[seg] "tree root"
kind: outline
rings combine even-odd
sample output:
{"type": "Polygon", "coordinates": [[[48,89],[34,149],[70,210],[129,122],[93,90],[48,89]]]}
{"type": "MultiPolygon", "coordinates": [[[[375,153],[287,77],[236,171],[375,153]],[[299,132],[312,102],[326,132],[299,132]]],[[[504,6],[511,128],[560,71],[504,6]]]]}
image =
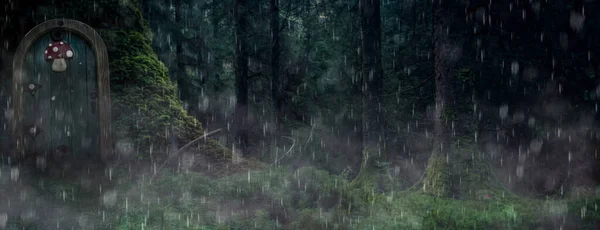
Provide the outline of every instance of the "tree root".
{"type": "Polygon", "coordinates": [[[163,163],[159,168],[157,168],[154,174],[150,179],[149,182],[151,182],[166,165],[172,159],[177,156],[184,150],[193,144],[201,140],[206,140],[206,138],[221,131],[223,129],[218,129],[207,133],[200,137],[196,139],[191,141],[170,155],[163,163]]]}

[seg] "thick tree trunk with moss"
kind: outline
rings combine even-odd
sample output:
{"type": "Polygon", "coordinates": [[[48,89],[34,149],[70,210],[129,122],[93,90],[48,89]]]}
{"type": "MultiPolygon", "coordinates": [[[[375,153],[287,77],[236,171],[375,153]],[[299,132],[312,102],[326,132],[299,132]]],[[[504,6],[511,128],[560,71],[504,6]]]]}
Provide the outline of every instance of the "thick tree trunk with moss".
{"type": "Polygon", "coordinates": [[[451,38],[450,34],[454,33],[452,26],[452,20],[456,20],[451,12],[453,9],[449,7],[457,4],[452,1],[445,1],[441,3],[435,2],[432,7],[434,18],[434,54],[435,56],[434,65],[436,89],[434,121],[434,132],[433,149],[431,154],[423,183],[423,191],[429,194],[440,196],[446,196],[450,195],[451,182],[450,177],[450,166],[449,159],[452,158],[452,132],[451,127],[454,117],[454,113],[452,109],[453,104],[452,85],[452,73],[455,68],[455,65],[461,54],[461,47],[451,38]]]}
{"type": "Polygon", "coordinates": [[[234,144],[242,154],[246,154],[246,150],[248,143],[248,135],[247,131],[248,127],[248,75],[249,68],[248,63],[248,52],[247,35],[248,23],[247,16],[248,0],[236,0],[235,3],[234,13],[235,21],[235,74],[236,102],[234,118],[234,125],[235,137],[234,144]]]}

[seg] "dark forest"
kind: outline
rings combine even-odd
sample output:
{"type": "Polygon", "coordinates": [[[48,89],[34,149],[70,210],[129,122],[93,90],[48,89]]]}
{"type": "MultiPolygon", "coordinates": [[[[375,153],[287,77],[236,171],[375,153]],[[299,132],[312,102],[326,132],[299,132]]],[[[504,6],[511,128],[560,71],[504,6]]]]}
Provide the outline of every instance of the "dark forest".
{"type": "Polygon", "coordinates": [[[600,158],[600,117],[597,112],[600,96],[600,1],[588,0],[180,0],[3,0],[0,12],[0,229],[465,229],[600,229],[600,158]]]}

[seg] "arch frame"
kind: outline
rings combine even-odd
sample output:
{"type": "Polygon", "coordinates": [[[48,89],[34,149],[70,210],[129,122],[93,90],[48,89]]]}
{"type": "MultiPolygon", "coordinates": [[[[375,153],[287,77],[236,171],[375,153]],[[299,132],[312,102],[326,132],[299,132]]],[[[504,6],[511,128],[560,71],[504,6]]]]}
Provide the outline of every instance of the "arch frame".
{"type": "Polygon", "coordinates": [[[23,121],[23,70],[26,57],[31,46],[43,35],[55,29],[62,29],[66,31],[71,32],[81,37],[91,46],[96,58],[96,72],[98,92],[98,96],[99,138],[99,148],[100,156],[103,161],[107,161],[113,154],[111,116],[110,79],[109,64],[107,50],[104,42],[99,34],[90,26],[80,21],[69,19],[50,19],[36,26],[27,33],[20,43],[13,58],[12,101],[13,113],[12,130],[14,149],[14,153],[18,157],[25,157],[23,142],[24,135],[22,127],[23,121]]]}

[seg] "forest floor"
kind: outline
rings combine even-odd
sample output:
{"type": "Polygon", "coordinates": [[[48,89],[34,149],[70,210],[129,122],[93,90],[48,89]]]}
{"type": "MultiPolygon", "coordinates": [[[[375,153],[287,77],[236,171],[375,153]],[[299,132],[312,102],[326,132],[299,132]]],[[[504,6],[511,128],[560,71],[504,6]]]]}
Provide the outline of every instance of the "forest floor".
{"type": "Polygon", "coordinates": [[[285,167],[266,166],[250,159],[239,161],[207,159],[200,154],[183,154],[182,161],[174,162],[162,171],[161,164],[146,163],[111,165],[101,169],[80,170],[56,175],[38,172],[34,166],[0,166],[0,229],[437,229],[596,229],[600,226],[599,195],[590,195],[560,199],[528,199],[507,194],[486,192],[477,198],[469,199],[454,199],[436,198],[417,191],[381,191],[371,184],[360,184],[312,167],[305,167],[295,170],[285,167]]]}

